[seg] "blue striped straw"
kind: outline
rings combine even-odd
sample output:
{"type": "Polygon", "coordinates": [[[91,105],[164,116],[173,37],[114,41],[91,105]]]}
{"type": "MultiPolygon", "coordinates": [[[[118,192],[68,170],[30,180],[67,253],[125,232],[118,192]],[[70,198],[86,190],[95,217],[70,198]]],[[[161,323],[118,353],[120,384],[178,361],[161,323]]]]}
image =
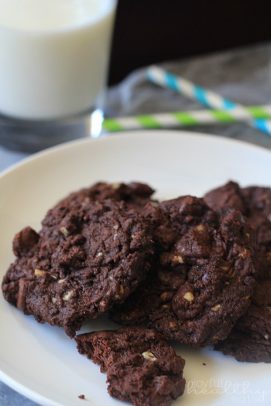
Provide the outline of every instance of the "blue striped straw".
{"type": "MultiPolygon", "coordinates": [[[[147,77],[150,81],[163,87],[168,88],[199,102],[201,104],[209,108],[230,111],[232,116],[237,115],[246,115],[246,109],[244,106],[222,97],[214,92],[194,84],[190,81],[179,76],[173,74],[155,65],[149,67],[147,71],[147,77]]],[[[248,121],[250,125],[266,134],[271,135],[271,121],[264,119],[256,119],[248,121]]]]}

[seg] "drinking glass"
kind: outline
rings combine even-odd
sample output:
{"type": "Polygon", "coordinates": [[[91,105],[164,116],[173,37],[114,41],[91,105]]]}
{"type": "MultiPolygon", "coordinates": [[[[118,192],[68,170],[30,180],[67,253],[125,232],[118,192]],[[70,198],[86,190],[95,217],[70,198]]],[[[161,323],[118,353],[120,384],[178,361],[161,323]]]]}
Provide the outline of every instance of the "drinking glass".
{"type": "Polygon", "coordinates": [[[103,102],[106,83],[111,41],[117,0],[0,0],[0,144],[10,148],[28,151],[40,150],[46,147],[76,138],[88,136],[100,136],[103,116],[103,102]]]}

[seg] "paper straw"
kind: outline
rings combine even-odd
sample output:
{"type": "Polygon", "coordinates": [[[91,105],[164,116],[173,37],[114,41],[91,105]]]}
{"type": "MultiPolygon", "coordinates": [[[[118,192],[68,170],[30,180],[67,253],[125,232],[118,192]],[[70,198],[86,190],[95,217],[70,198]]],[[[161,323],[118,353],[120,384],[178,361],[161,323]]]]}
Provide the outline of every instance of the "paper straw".
{"type": "MultiPolygon", "coordinates": [[[[240,104],[232,102],[232,101],[222,97],[216,93],[196,85],[190,81],[168,72],[157,66],[150,66],[147,71],[147,76],[150,81],[163,87],[171,89],[192,99],[197,101],[201,104],[212,109],[220,109],[229,112],[233,115],[245,114],[246,108],[240,104]]],[[[261,118],[249,121],[249,124],[261,131],[267,134],[271,135],[271,121],[261,118]]]]}
{"type": "Polygon", "coordinates": [[[221,123],[247,122],[253,119],[271,119],[271,105],[265,105],[263,106],[250,106],[237,111],[235,110],[230,111],[220,110],[204,110],[181,112],[163,113],[125,117],[109,118],[104,120],[103,126],[104,130],[111,132],[128,130],[145,129],[168,128],[194,126],[206,124],[221,123]]]}

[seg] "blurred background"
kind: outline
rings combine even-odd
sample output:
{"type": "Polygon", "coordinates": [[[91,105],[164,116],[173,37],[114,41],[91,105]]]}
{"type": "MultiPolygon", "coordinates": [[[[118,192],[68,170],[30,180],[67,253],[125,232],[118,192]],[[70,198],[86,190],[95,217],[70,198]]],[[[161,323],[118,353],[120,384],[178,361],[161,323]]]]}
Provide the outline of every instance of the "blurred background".
{"type": "Polygon", "coordinates": [[[136,68],[161,61],[179,59],[185,57],[208,53],[265,41],[271,40],[270,7],[270,1],[266,0],[253,1],[249,0],[128,0],[119,0],[113,44],[109,80],[109,84],[115,84],[136,68]]]}

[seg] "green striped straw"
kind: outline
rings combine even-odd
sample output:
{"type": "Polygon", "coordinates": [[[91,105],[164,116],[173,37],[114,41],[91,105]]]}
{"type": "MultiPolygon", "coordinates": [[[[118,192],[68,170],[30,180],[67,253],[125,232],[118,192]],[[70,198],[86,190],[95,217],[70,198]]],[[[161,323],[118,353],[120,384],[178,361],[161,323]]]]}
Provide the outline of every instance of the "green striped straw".
{"type": "Polygon", "coordinates": [[[202,125],[207,124],[222,123],[227,124],[237,122],[251,122],[252,119],[256,120],[271,119],[271,105],[265,105],[261,106],[252,106],[244,107],[240,110],[236,111],[237,110],[203,110],[183,112],[161,113],[123,117],[111,118],[104,119],[103,127],[104,131],[113,132],[128,130],[147,129],[171,128],[202,125]]]}

